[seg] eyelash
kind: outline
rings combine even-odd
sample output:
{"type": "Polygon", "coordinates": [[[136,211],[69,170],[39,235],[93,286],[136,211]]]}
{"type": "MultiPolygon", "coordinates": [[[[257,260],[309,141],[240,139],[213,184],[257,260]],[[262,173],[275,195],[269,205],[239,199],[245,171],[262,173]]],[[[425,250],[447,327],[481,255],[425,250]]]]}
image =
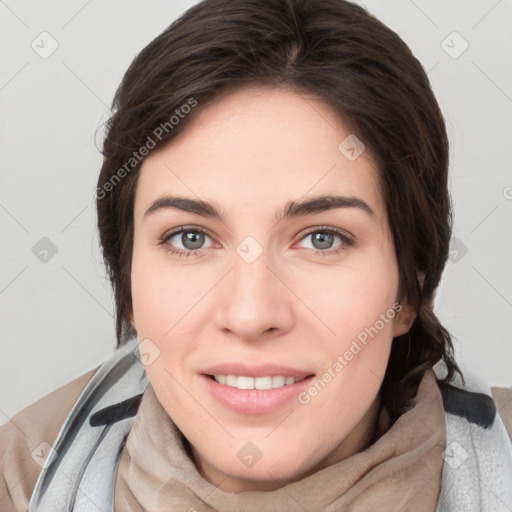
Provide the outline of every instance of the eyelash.
{"type": "MultiPolygon", "coordinates": [[[[324,250],[311,249],[307,248],[306,249],[322,256],[332,256],[340,253],[348,247],[353,245],[354,241],[342,231],[339,229],[328,226],[318,226],[302,234],[298,241],[301,241],[313,233],[328,233],[336,235],[341,239],[342,243],[334,249],[324,250]]],[[[189,232],[201,233],[212,238],[207,231],[199,227],[193,226],[181,226],[181,227],[169,233],[165,233],[159,240],[158,244],[163,246],[167,253],[185,257],[196,256],[201,256],[205,249],[191,250],[185,251],[172,247],[167,243],[171,238],[180,233],[189,232]]]]}

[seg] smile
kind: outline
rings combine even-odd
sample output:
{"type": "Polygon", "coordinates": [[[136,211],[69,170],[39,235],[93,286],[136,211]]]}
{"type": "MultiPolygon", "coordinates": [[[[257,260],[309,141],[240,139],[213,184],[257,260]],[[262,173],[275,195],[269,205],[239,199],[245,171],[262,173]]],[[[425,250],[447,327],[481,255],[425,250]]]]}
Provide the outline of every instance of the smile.
{"type": "Polygon", "coordinates": [[[212,375],[213,379],[220,384],[226,386],[243,390],[250,390],[254,389],[259,390],[267,390],[280,388],[288,385],[292,385],[305,379],[302,378],[296,378],[292,376],[281,376],[283,375],[254,377],[241,375],[240,376],[232,375],[212,375]]]}

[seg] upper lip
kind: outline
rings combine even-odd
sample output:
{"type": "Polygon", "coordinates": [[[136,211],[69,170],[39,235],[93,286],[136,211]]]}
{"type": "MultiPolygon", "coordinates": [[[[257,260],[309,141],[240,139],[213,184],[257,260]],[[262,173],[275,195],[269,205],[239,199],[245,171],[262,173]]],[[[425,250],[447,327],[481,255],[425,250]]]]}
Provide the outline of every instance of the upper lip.
{"type": "Polygon", "coordinates": [[[313,372],[276,364],[272,363],[255,365],[250,365],[243,363],[227,362],[208,367],[200,372],[207,375],[230,375],[255,377],[274,376],[278,376],[293,377],[297,379],[305,378],[313,374],[313,372]]]}

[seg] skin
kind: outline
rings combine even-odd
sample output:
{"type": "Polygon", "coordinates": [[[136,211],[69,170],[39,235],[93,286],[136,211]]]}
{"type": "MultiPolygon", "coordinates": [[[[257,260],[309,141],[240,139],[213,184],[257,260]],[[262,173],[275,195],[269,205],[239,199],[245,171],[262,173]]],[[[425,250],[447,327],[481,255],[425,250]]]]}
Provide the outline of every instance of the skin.
{"type": "Polygon", "coordinates": [[[166,147],[147,156],[138,181],[134,210],[134,242],[131,281],[133,301],[131,321],[140,340],[150,339],[161,353],[146,369],[149,380],[162,406],[189,441],[198,468],[209,481],[228,492],[276,489],[365,449],[372,441],[380,405],[379,391],[386,368],[393,337],[408,331],[415,315],[404,302],[401,310],[306,406],[294,399],[276,411],[258,415],[242,414],[222,405],[206,391],[199,373],[208,366],[228,361],[272,362],[308,370],[319,378],[349,347],[352,341],[398,301],[399,274],[394,246],[376,169],[367,150],[351,162],[337,147],[351,132],[328,105],[317,98],[289,90],[250,87],[225,96],[197,113],[185,130],[166,147]],[[276,216],[286,202],[326,194],[357,197],[369,205],[374,215],[354,207],[332,209],[278,222],[276,216]],[[225,216],[225,221],[166,207],[144,215],[156,199],[171,194],[215,203],[225,216]],[[160,245],[163,235],[186,224],[208,231],[199,255],[179,256],[165,249],[171,247],[187,251],[180,234],[160,245]],[[305,230],[326,227],[339,228],[354,241],[349,245],[335,235],[329,247],[313,245],[313,236],[305,230]],[[248,236],[253,237],[264,251],[251,264],[244,260],[235,249],[248,236]],[[251,468],[243,464],[236,453],[250,441],[263,455],[251,468]]]}

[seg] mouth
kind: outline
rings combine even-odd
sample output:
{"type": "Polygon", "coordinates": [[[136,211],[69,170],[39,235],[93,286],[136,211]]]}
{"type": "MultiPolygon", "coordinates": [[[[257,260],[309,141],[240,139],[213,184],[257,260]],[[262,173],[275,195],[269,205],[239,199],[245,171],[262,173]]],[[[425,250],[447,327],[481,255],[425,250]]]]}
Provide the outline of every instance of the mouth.
{"type": "Polygon", "coordinates": [[[243,390],[250,390],[254,389],[259,390],[266,390],[277,389],[295,384],[304,380],[309,377],[296,378],[292,376],[281,375],[254,377],[243,375],[235,375],[231,374],[227,375],[219,374],[217,375],[207,375],[207,377],[222,385],[243,390]]]}
{"type": "Polygon", "coordinates": [[[308,387],[316,375],[309,372],[281,366],[269,365],[254,367],[236,364],[237,365],[221,365],[207,369],[200,376],[206,392],[219,404],[224,407],[242,414],[263,414],[275,411],[297,400],[298,394],[308,387]]]}

